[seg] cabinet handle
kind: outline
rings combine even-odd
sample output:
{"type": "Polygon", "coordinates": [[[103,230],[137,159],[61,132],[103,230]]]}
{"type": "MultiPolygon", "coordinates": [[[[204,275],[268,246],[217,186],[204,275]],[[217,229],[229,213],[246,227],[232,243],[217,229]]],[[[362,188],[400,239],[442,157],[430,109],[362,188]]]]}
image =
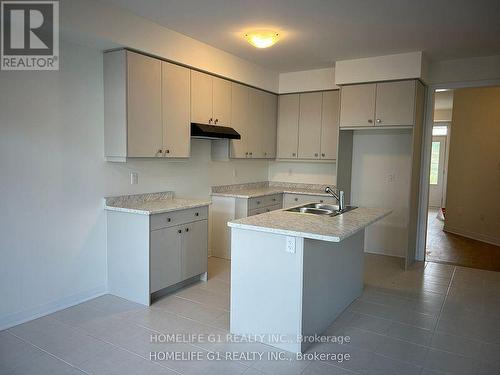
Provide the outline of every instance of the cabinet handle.
{"type": "Polygon", "coordinates": [[[294,198],[295,201],[298,201],[298,198],[294,198]]]}
{"type": "Polygon", "coordinates": [[[313,154],[316,156],[314,157],[318,157],[318,153],[313,154]]]}
{"type": "Polygon", "coordinates": [[[267,156],[267,152],[264,152],[264,156],[267,156]]]}
{"type": "Polygon", "coordinates": [[[273,198],[272,201],[275,202],[276,200],[276,198],[273,198]]]}
{"type": "Polygon", "coordinates": [[[292,156],[295,157],[296,155],[296,153],[292,153],[292,156]]]}
{"type": "Polygon", "coordinates": [[[161,150],[158,150],[157,154],[160,153],[158,154],[162,154],[162,149],[160,149],[161,150]]]}
{"type": "Polygon", "coordinates": [[[251,152],[248,154],[251,156],[254,154],[251,152]]]}
{"type": "Polygon", "coordinates": [[[212,124],[213,119],[211,117],[209,120],[209,124],[212,124]]]}
{"type": "Polygon", "coordinates": [[[321,200],[320,199],[320,203],[323,203],[325,201],[321,200]]]}
{"type": "Polygon", "coordinates": [[[256,202],[257,204],[258,205],[262,202],[258,201],[256,202]]]}
{"type": "Polygon", "coordinates": [[[178,232],[179,234],[182,233],[182,230],[179,229],[178,232]]]}
{"type": "Polygon", "coordinates": [[[217,119],[215,119],[214,123],[217,124],[219,120],[217,119]]]}
{"type": "Polygon", "coordinates": [[[197,212],[196,211],[195,216],[199,216],[199,213],[197,212]]]}
{"type": "Polygon", "coordinates": [[[324,157],[325,157],[325,153],[322,153],[321,156],[324,157]]]}
{"type": "Polygon", "coordinates": [[[381,123],[383,121],[380,119],[376,119],[376,120],[377,123],[381,123]]]}
{"type": "Polygon", "coordinates": [[[169,154],[170,152],[170,150],[168,149],[164,151],[166,152],[164,153],[169,154]]]}
{"type": "Polygon", "coordinates": [[[188,232],[189,232],[189,228],[186,228],[185,231],[188,232]]]}
{"type": "Polygon", "coordinates": [[[371,123],[369,124],[373,123],[373,120],[372,119],[368,119],[368,123],[371,123]]]}
{"type": "Polygon", "coordinates": [[[167,218],[167,222],[171,222],[171,218],[167,218]]]}

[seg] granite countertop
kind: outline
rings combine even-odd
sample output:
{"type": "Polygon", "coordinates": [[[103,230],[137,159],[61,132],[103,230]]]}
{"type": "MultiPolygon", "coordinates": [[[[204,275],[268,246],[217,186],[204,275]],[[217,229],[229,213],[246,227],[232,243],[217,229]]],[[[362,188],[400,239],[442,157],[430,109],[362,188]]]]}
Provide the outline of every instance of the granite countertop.
{"type": "Polygon", "coordinates": [[[288,193],[303,194],[321,196],[331,196],[323,190],[328,185],[311,184],[276,182],[269,182],[262,182],[243,184],[216,186],[212,187],[212,196],[222,196],[227,197],[242,198],[246,199],[263,196],[284,193],[288,193]]]}
{"type": "Polygon", "coordinates": [[[339,242],[347,238],[378,220],[390,214],[391,210],[379,208],[372,208],[361,207],[333,217],[323,215],[305,214],[293,212],[289,212],[283,209],[228,222],[228,226],[234,228],[246,229],[270,233],[334,242],[339,242]]]}
{"type": "Polygon", "coordinates": [[[104,206],[105,210],[125,212],[137,214],[150,215],[187,209],[206,206],[212,203],[210,201],[175,198],[172,191],[165,192],[109,197],[104,198],[104,206]]]}

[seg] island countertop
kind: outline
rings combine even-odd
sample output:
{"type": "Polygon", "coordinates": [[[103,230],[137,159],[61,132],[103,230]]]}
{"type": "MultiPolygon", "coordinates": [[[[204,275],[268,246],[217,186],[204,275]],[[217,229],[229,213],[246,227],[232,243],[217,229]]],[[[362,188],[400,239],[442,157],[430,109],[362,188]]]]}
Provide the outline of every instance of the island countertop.
{"type": "Polygon", "coordinates": [[[267,213],[252,216],[228,222],[228,227],[252,230],[257,231],[319,240],[333,242],[339,242],[347,238],[378,220],[390,214],[391,209],[360,207],[336,216],[319,215],[290,212],[285,209],[272,211],[267,213]]]}

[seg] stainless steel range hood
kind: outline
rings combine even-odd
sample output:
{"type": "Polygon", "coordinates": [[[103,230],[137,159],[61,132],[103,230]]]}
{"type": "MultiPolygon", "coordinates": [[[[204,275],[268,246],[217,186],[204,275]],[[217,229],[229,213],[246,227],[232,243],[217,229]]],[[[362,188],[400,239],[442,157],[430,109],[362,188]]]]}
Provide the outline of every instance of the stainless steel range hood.
{"type": "Polygon", "coordinates": [[[196,123],[191,123],[191,138],[212,139],[241,139],[241,135],[234,129],[230,127],[211,125],[196,123]]]}

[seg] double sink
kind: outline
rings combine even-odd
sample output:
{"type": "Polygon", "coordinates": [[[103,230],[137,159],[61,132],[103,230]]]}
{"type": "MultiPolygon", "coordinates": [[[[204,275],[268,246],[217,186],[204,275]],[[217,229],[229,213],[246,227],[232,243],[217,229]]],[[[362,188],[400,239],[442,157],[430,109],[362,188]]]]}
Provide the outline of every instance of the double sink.
{"type": "Polygon", "coordinates": [[[294,207],[286,210],[286,211],[304,214],[322,215],[329,216],[336,216],[354,209],[358,207],[350,206],[346,206],[343,210],[339,210],[339,205],[334,205],[318,203],[311,203],[305,205],[294,207]]]}

